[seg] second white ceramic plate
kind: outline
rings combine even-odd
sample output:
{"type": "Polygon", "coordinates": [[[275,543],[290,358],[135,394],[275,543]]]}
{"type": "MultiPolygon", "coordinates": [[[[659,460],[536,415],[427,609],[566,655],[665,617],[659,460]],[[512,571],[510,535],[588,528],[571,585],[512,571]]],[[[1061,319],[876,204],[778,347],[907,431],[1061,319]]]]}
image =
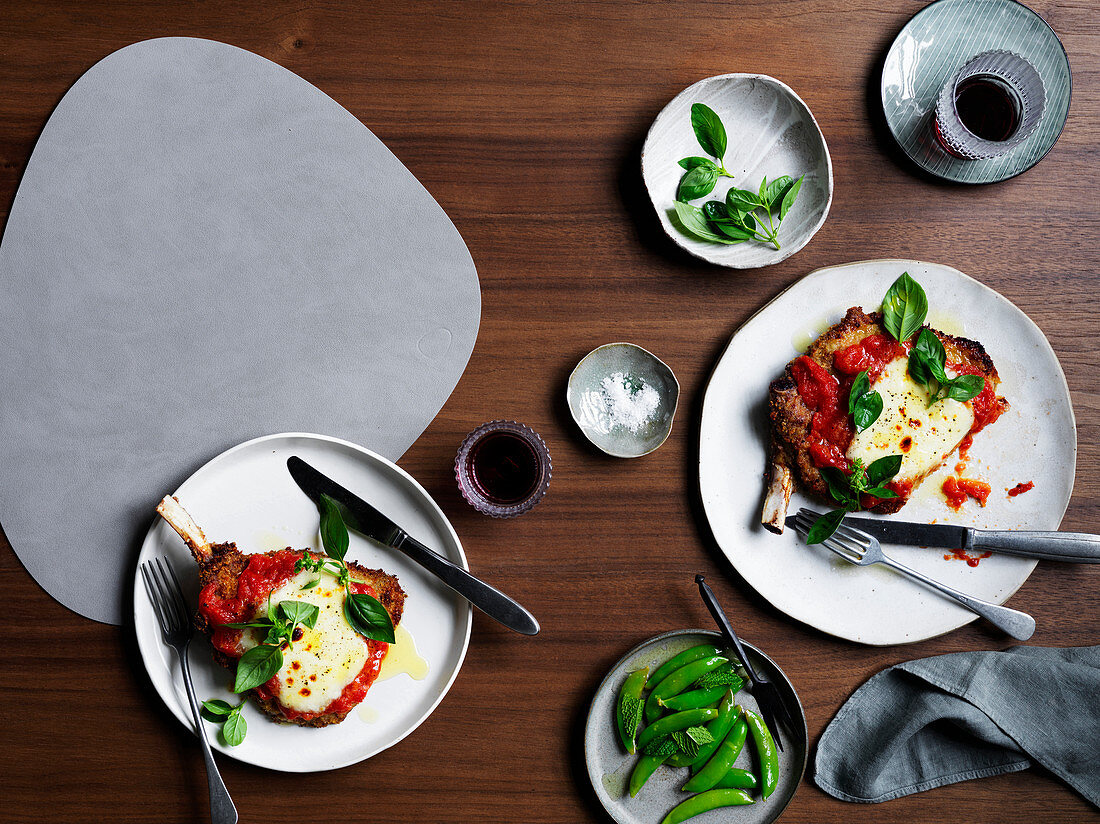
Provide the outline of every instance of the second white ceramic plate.
{"type": "MultiPolygon", "coordinates": [[[[905,270],[925,288],[930,304],[928,322],[938,329],[982,342],[1002,377],[998,392],[1012,405],[999,420],[975,437],[966,477],[981,477],[994,488],[984,509],[971,500],[956,514],[938,491],[954,460],[926,480],[895,518],[911,521],[953,523],[986,528],[1057,530],[1071,496],[1075,471],[1076,433],[1068,387],[1057,359],[1041,330],[1021,311],[1001,295],[949,266],[906,260],[876,260],[824,268],[807,275],[758,312],[736,332],[716,366],[706,390],[701,426],[700,483],[704,508],[717,542],[743,579],[785,614],[830,634],[866,644],[885,645],[918,641],[950,631],[977,618],[973,613],[917,583],[881,567],[854,567],[819,547],[807,547],[791,529],[776,537],[760,525],[768,429],[768,385],[798,353],[854,304],[875,311],[890,284],[905,270]],[[1006,489],[1033,480],[1035,489],[1010,499],[1006,489]]],[[[945,560],[943,550],[884,545],[886,553],[934,578],[983,599],[1003,603],[1025,582],[1036,561],[996,554],[972,568],[960,560],[945,560]]],[[[795,491],[789,512],[802,506],[825,507],[795,491]]]]}
{"type": "MultiPolygon", "coordinates": [[[[407,595],[397,640],[365,700],[339,724],[319,729],[273,723],[252,706],[246,707],[247,737],[241,745],[232,748],[221,743],[215,726],[204,721],[211,745],[236,759],[272,769],[290,772],[323,771],[359,762],[397,743],[426,719],[450,688],[464,658],[471,631],[471,607],[467,602],[403,555],[352,533],[348,558],[396,575],[407,595]],[[393,669],[392,662],[420,659],[427,661],[426,674],[420,665],[393,669]]],[[[468,567],[459,539],[439,507],[413,478],[385,458],[352,443],[324,436],[294,433],[262,437],[234,447],[201,467],[174,493],[212,541],[233,541],[245,553],[319,546],[317,508],[292,480],[286,468],[286,459],[295,454],[377,507],[417,539],[462,567],[468,567]]],[[[159,627],[138,574],[135,588],[134,616],[139,649],[156,690],[175,716],[189,729],[194,726],[175,653],[162,642],[159,627]]],[[[198,574],[194,561],[176,533],[158,518],[147,534],[138,562],[162,555],[170,559],[192,606],[197,600],[198,574]]],[[[238,703],[230,689],[232,675],[211,660],[209,644],[197,636],[189,653],[198,700],[217,698],[238,703]]]]}

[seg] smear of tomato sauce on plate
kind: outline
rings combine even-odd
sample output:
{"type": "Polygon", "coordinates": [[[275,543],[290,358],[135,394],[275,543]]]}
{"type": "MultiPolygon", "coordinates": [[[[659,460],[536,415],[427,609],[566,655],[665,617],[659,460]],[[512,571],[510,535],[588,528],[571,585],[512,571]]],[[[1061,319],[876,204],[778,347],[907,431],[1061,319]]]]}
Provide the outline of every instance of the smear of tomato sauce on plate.
{"type": "Polygon", "coordinates": [[[1021,482],[1011,489],[1010,488],[1007,492],[1008,497],[1015,497],[1028,491],[1034,488],[1034,483],[1030,481],[1025,483],[1021,482]]]}

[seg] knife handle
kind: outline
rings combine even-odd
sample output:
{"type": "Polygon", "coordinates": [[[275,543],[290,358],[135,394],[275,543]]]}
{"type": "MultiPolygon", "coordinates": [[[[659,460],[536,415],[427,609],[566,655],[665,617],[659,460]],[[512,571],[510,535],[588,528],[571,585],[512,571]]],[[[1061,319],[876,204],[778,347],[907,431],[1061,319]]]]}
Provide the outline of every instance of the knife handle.
{"type": "Polygon", "coordinates": [[[1100,536],[1080,533],[1032,531],[980,530],[974,529],[967,550],[990,550],[1003,553],[1057,561],[1085,563],[1100,563],[1100,536]]]}
{"type": "Polygon", "coordinates": [[[406,534],[393,545],[435,575],[445,584],[492,618],[510,629],[525,635],[537,635],[540,630],[540,625],[531,613],[516,601],[420,543],[406,534]]]}

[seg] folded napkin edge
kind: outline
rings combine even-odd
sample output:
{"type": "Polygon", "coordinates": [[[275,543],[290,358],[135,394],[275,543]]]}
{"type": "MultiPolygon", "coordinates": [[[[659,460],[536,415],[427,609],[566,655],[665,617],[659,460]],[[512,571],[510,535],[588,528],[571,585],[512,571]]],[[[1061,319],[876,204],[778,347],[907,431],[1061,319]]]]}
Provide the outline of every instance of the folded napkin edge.
{"type": "Polygon", "coordinates": [[[943,786],[968,780],[1021,771],[1033,767],[1033,762],[1029,760],[956,773],[937,777],[895,789],[876,797],[870,798],[851,795],[833,786],[815,770],[814,781],[825,792],[843,801],[869,804],[887,801],[943,786]]]}

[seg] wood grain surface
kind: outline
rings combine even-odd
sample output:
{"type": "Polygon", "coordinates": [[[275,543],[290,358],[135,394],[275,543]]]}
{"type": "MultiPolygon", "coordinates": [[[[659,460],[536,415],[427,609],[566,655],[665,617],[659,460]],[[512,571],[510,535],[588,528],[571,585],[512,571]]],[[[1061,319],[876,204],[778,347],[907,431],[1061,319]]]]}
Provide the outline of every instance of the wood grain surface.
{"type": "MultiPolygon", "coordinates": [[[[606,822],[587,780],[581,747],[586,708],[604,672],[636,642],[669,629],[710,626],[691,577],[705,572],[741,634],[773,655],[800,690],[813,742],[856,686],[887,665],[942,652],[1008,648],[1008,640],[979,623],[910,647],[868,648],[829,638],[778,613],[741,582],[711,539],[697,495],[698,424],[707,378],[731,332],[769,299],[814,268],[855,260],[897,256],[947,263],[997,289],[1037,321],[1059,355],[1071,387],[1079,434],[1077,481],[1064,529],[1100,532],[1100,307],[1100,210],[1094,188],[1100,137],[1100,20],[1094,0],[1032,2],[1065,42],[1075,80],[1068,125],[1047,159],[1019,178],[982,188],[945,185],[920,176],[891,142],[877,100],[884,50],[923,1],[812,0],[721,2],[146,2],[139,0],[6,0],[0,7],[0,209],[5,217],[37,137],[57,101],[85,70],[116,49],[152,36],[189,35],[217,39],[254,51],[298,73],[337,100],[383,140],[438,200],[462,232],[480,272],[484,304],[479,341],[464,376],[442,412],[400,462],[439,502],[463,540],[473,570],[523,601],[543,622],[541,636],[521,639],[477,614],[467,661],[445,701],[413,736],[367,762],[326,774],[288,776],[219,758],[243,822],[606,822]],[[816,115],[832,152],[836,191],[829,220],[807,248],[775,267],[743,272],[715,268],[684,255],[663,235],[640,182],[639,148],[651,120],[678,91],[702,77],[734,71],[770,73],[795,89],[816,115]],[[675,369],[684,390],[675,430],[661,450],[638,461],[600,455],[580,437],[563,403],[566,376],[583,353],[612,340],[631,340],[655,352],[675,369]],[[464,434],[487,419],[520,419],[544,434],[555,460],[551,492],[533,512],[515,521],[490,520],[467,508],[453,485],[452,458],[464,434]]],[[[8,710],[0,757],[4,821],[206,821],[206,786],[199,748],[152,692],[131,631],[83,620],[45,595],[0,540],[0,591],[8,618],[0,683],[8,710]]],[[[805,779],[784,822],[1070,822],[1095,818],[1095,810],[1048,774],[1029,772],[962,783],[875,806],[842,804],[805,779]]],[[[1100,643],[1100,568],[1042,563],[1011,602],[1037,618],[1036,645],[1068,646],[1100,643]]],[[[1049,456],[1021,454],[1025,467],[1049,456]]]]}

